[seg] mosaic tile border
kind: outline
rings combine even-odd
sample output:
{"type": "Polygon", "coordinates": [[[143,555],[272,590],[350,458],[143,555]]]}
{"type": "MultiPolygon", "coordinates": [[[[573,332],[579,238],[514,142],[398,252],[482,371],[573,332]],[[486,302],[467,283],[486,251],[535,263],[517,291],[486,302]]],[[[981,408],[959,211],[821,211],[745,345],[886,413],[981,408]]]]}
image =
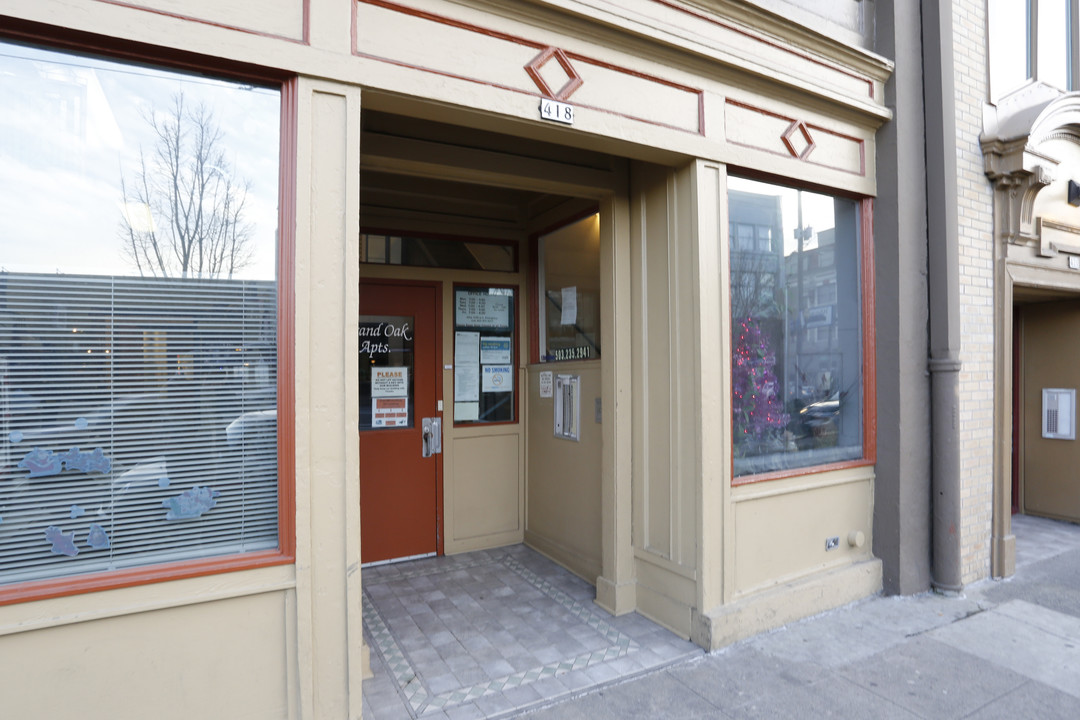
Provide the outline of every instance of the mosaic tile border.
{"type": "Polygon", "coordinates": [[[501,563],[601,635],[610,645],[604,649],[588,652],[481,683],[431,696],[365,590],[363,600],[363,619],[373,645],[380,654],[387,668],[407,702],[413,717],[469,702],[485,696],[523,686],[543,679],[556,677],[623,657],[640,648],[636,642],[600,617],[591,607],[573,598],[533,572],[509,555],[440,568],[427,568],[386,578],[380,582],[386,582],[501,563]]]}

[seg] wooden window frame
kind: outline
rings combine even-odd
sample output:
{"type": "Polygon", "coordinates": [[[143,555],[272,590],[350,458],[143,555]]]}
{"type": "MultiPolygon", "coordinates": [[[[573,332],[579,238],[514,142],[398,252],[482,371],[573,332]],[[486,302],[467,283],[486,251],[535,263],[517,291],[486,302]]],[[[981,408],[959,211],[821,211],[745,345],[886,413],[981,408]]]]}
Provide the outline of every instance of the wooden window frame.
{"type": "MultiPolygon", "coordinates": [[[[854,198],[858,204],[859,220],[859,252],[860,272],[862,355],[861,367],[863,400],[862,407],[863,454],[862,458],[747,475],[736,477],[734,469],[734,455],[732,451],[729,468],[732,487],[852,468],[872,466],[876,464],[876,445],[877,415],[876,396],[875,271],[873,245],[873,199],[865,197],[854,198]]],[[[826,188],[784,184],[771,177],[740,173],[739,177],[780,185],[799,190],[810,190],[837,197],[850,197],[826,188]]],[[[728,373],[733,372],[728,357],[728,373]]],[[[728,415],[732,411],[728,397],[728,415]]]]}
{"type": "Polygon", "coordinates": [[[0,30],[0,39],[27,43],[53,50],[95,55],[115,61],[148,64],[173,70],[206,73],[224,79],[253,82],[280,89],[280,100],[277,313],[277,379],[278,549],[219,556],[15,583],[0,587],[0,606],[264,567],[292,564],[295,560],[295,252],[298,95],[297,76],[224,59],[196,55],[173,49],[129,42],[5,17],[0,30]]]}

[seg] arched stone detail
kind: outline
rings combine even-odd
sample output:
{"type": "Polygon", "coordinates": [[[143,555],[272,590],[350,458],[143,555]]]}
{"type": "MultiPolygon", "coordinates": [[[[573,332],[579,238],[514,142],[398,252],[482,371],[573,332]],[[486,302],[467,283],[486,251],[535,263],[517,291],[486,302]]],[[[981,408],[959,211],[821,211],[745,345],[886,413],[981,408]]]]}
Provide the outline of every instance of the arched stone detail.
{"type": "Polygon", "coordinates": [[[1053,170],[1058,162],[1044,158],[1046,164],[1034,164],[1030,167],[1020,167],[999,172],[991,171],[992,161],[986,157],[987,151],[984,145],[984,155],[987,167],[987,174],[993,183],[995,196],[994,202],[995,226],[998,236],[1003,242],[1017,244],[1038,244],[1038,234],[1033,211],[1036,195],[1054,180],[1053,170]]]}
{"type": "Polygon", "coordinates": [[[1045,151],[1044,145],[1054,140],[1063,139],[1080,142],[1080,93],[1062,93],[1042,86],[1025,88],[1013,96],[1004,98],[997,108],[990,108],[986,131],[981,140],[986,175],[993,181],[995,196],[995,232],[1002,242],[1039,246],[1037,223],[1033,210],[1037,194],[1053,181],[1059,161],[1045,151]]]}

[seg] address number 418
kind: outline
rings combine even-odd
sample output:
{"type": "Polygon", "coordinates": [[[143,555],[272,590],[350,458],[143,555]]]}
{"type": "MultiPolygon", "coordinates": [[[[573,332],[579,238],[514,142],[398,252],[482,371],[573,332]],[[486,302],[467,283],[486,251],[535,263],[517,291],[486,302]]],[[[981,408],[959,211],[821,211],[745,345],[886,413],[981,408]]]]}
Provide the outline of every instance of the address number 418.
{"type": "Polygon", "coordinates": [[[574,121],[574,108],[570,105],[546,98],[542,98],[540,102],[540,115],[542,119],[554,121],[572,125],[574,121]]]}

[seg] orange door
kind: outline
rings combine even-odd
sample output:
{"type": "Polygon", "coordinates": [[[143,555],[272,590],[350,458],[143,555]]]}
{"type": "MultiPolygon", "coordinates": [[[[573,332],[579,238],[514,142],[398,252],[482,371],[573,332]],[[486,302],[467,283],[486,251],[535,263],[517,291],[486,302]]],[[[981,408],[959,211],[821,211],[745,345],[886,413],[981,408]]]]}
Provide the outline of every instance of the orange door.
{"type": "Polygon", "coordinates": [[[360,285],[359,329],[360,463],[362,563],[436,553],[439,549],[439,483],[441,454],[424,455],[423,418],[439,417],[438,408],[439,293],[436,285],[366,283],[360,285]]]}

